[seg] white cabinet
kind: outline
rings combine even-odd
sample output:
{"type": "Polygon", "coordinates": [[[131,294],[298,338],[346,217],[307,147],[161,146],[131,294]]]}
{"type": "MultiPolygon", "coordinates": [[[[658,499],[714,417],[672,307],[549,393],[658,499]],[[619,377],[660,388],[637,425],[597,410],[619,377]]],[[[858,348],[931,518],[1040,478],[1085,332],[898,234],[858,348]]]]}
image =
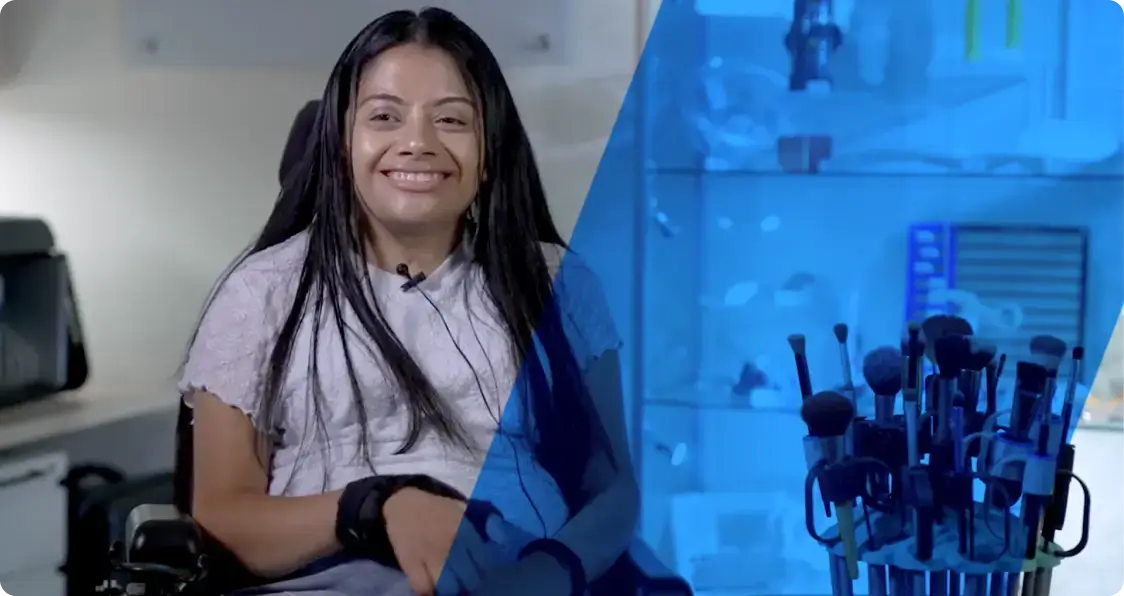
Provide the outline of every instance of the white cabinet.
{"type": "Polygon", "coordinates": [[[570,0],[333,0],[329,2],[307,0],[123,0],[124,46],[129,62],[139,65],[209,67],[273,67],[306,68],[327,71],[334,63],[347,44],[369,21],[393,9],[418,9],[428,6],[446,7],[475,29],[485,40],[505,66],[564,64],[570,39],[570,0]]]}
{"type": "Polygon", "coordinates": [[[16,459],[0,460],[0,584],[12,596],[61,596],[64,591],[65,581],[57,571],[65,558],[67,523],[67,493],[61,483],[67,473],[68,459],[63,452],[16,459]]]}
{"type": "Polygon", "coordinates": [[[54,568],[42,567],[35,569],[31,569],[13,573],[0,575],[0,584],[5,592],[13,596],[66,596],[66,583],[65,576],[54,568]]]}

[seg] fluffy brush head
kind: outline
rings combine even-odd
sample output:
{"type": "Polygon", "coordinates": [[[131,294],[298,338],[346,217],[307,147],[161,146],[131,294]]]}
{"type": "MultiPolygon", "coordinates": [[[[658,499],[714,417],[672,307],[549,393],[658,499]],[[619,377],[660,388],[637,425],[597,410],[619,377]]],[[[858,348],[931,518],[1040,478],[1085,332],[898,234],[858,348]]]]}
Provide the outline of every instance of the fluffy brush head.
{"type": "Polygon", "coordinates": [[[1031,339],[1030,344],[1031,360],[1045,367],[1051,376],[1056,376],[1057,371],[1066,355],[1068,347],[1063,340],[1051,335],[1038,335],[1031,339]]]}
{"type": "Polygon", "coordinates": [[[1054,357],[1060,359],[1065,357],[1067,350],[1067,346],[1064,341],[1056,337],[1048,335],[1039,335],[1032,338],[1030,342],[1030,349],[1032,354],[1040,354],[1054,357]]]}
{"type": "Polygon", "coordinates": [[[802,333],[795,333],[788,336],[788,346],[792,348],[792,353],[797,354],[803,354],[807,348],[808,339],[802,333]]]}
{"type": "Polygon", "coordinates": [[[844,344],[848,341],[849,330],[847,324],[840,323],[833,326],[833,333],[839,344],[844,344]]]}
{"type": "Polygon", "coordinates": [[[787,341],[794,354],[801,355],[805,354],[806,348],[806,337],[802,334],[793,334],[788,336],[787,341]]]}
{"type": "Polygon", "coordinates": [[[886,346],[874,349],[864,357],[862,365],[862,372],[865,382],[876,395],[885,396],[896,395],[902,389],[902,352],[895,348],[886,346]]]}
{"type": "Polygon", "coordinates": [[[1045,367],[1039,364],[1031,362],[1021,361],[1016,364],[1017,383],[1020,390],[1035,393],[1041,393],[1045,391],[1047,382],[1050,375],[1049,370],[1045,367]]]}
{"type": "Polygon", "coordinates": [[[983,371],[988,365],[992,364],[997,353],[997,347],[993,342],[977,337],[970,337],[970,354],[965,369],[975,372],[983,371]]]}
{"type": "Polygon", "coordinates": [[[934,343],[933,352],[934,361],[938,368],[940,375],[947,377],[955,377],[966,368],[971,359],[971,343],[969,337],[962,335],[947,335],[940,338],[934,343]]]}
{"type": "Polygon", "coordinates": [[[921,323],[921,334],[926,344],[926,355],[930,361],[939,366],[936,359],[935,351],[936,343],[942,338],[948,336],[971,336],[974,332],[970,324],[963,318],[951,315],[933,315],[921,323]]]}
{"type": "Polygon", "coordinates": [[[809,435],[815,437],[835,437],[844,435],[855,416],[854,406],[846,396],[834,391],[825,391],[816,394],[804,401],[801,410],[801,416],[807,426],[809,435]]]}

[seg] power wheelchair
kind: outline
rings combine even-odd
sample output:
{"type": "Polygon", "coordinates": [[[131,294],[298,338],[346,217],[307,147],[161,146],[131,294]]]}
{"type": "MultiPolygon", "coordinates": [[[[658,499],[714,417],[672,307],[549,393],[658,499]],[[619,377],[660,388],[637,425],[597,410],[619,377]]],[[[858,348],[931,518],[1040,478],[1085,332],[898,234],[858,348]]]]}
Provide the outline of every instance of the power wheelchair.
{"type": "MultiPolygon", "coordinates": [[[[105,596],[218,596],[265,583],[263,579],[254,576],[227,550],[195,523],[190,516],[193,430],[191,409],[181,403],[176,426],[173,505],[148,504],[135,507],[128,517],[124,535],[111,549],[112,573],[98,591],[105,596]]],[[[690,585],[661,562],[647,545],[637,539],[608,572],[590,583],[591,596],[693,596],[690,585]]]]}

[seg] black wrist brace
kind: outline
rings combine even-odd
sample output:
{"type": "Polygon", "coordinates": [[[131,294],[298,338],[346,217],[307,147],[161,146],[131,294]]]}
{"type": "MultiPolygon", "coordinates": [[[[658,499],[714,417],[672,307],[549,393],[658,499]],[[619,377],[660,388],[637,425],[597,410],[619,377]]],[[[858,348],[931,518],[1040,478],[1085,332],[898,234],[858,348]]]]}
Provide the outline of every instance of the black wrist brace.
{"type": "Polygon", "coordinates": [[[387,534],[383,508],[389,498],[404,488],[412,488],[442,497],[465,501],[466,497],[452,487],[426,475],[378,475],[354,481],[347,485],[339,499],[335,527],[336,537],[345,550],[371,557],[377,562],[396,569],[400,567],[387,534]]]}
{"type": "Polygon", "coordinates": [[[588,580],[580,557],[561,541],[554,539],[547,538],[534,540],[525,546],[521,551],[518,558],[521,560],[535,553],[541,553],[552,557],[567,571],[570,577],[571,595],[576,596],[582,596],[586,593],[588,586],[588,580]]]}

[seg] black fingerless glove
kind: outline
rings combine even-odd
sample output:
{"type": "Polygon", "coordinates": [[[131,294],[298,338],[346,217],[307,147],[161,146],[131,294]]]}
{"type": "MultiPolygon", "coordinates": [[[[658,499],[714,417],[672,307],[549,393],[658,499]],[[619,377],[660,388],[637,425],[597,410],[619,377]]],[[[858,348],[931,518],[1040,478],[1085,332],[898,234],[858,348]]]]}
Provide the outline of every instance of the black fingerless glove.
{"type": "Polygon", "coordinates": [[[412,488],[445,498],[467,501],[466,497],[453,487],[426,475],[378,475],[354,481],[347,485],[339,499],[335,528],[336,537],[346,551],[371,558],[379,563],[396,569],[400,567],[387,533],[383,508],[389,498],[404,488],[412,488]]]}
{"type": "Polygon", "coordinates": [[[519,559],[521,560],[533,554],[540,553],[552,557],[562,568],[568,572],[570,579],[571,595],[576,596],[582,596],[587,593],[588,581],[581,558],[572,550],[559,540],[547,538],[535,540],[526,545],[519,554],[519,559]]]}

